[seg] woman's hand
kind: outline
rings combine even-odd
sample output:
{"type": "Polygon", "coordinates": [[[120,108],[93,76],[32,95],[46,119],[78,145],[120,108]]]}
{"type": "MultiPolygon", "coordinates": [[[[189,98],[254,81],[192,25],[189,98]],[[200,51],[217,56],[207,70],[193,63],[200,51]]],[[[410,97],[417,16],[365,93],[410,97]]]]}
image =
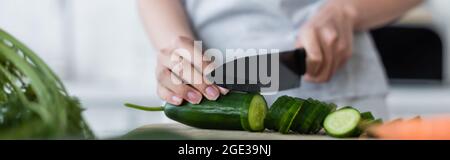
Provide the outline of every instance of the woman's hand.
{"type": "Polygon", "coordinates": [[[157,87],[157,93],[161,98],[169,103],[176,105],[180,105],[185,100],[191,103],[196,104],[200,103],[203,97],[203,96],[210,100],[215,100],[222,94],[226,94],[228,90],[209,83],[206,79],[204,75],[206,75],[207,67],[211,66],[209,61],[204,61],[202,51],[201,53],[201,48],[194,49],[194,40],[183,37],[179,37],[174,41],[172,45],[159,51],[157,61],[156,74],[158,86],[157,87]]]}
{"type": "Polygon", "coordinates": [[[319,83],[329,81],[335,72],[346,63],[346,61],[352,56],[353,31],[365,31],[375,27],[382,26],[393,21],[405,13],[410,9],[420,4],[424,0],[403,0],[399,1],[387,0],[327,0],[325,3],[309,21],[301,28],[296,45],[306,49],[308,55],[307,62],[307,72],[305,78],[306,80],[319,83]]]}
{"type": "Polygon", "coordinates": [[[328,1],[319,9],[317,13],[306,22],[301,28],[297,40],[296,47],[303,48],[307,51],[307,71],[305,77],[306,80],[317,83],[321,83],[329,81],[335,72],[346,63],[346,61],[352,56],[352,49],[354,25],[354,10],[341,2],[337,3],[332,1],[328,1]]]}

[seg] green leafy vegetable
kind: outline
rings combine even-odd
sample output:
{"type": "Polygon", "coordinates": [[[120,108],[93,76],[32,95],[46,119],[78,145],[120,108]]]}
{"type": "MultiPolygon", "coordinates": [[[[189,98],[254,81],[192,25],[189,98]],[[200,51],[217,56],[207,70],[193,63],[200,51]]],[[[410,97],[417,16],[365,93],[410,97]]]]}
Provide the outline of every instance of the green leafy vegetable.
{"type": "Polygon", "coordinates": [[[27,47],[12,36],[4,31],[0,29],[0,139],[30,139],[43,138],[47,139],[60,138],[89,139],[95,137],[81,115],[82,109],[77,99],[68,94],[63,84],[50,68],[35,54],[27,47]]]}

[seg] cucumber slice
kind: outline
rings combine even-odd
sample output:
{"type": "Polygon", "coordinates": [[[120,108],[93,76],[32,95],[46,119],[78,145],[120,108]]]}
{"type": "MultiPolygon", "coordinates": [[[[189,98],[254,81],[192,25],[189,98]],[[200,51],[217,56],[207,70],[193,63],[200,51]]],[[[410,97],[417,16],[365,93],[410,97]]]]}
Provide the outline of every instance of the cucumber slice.
{"type": "Polygon", "coordinates": [[[336,105],[332,104],[328,104],[320,102],[319,103],[323,109],[323,113],[322,111],[316,118],[313,124],[313,126],[311,130],[309,132],[313,134],[317,134],[323,127],[322,123],[323,125],[324,120],[330,113],[335,111],[337,107],[336,105]]]}
{"type": "Polygon", "coordinates": [[[370,128],[370,127],[374,125],[381,124],[382,122],[382,120],[381,119],[371,120],[365,120],[363,119],[359,122],[358,127],[358,131],[356,135],[360,135],[366,133],[366,130],[370,128]]]}
{"type": "Polygon", "coordinates": [[[346,107],[348,108],[341,109],[332,113],[325,118],[324,125],[325,130],[328,135],[335,137],[350,137],[354,136],[355,132],[358,132],[358,125],[361,119],[361,115],[359,111],[353,108],[352,108],[346,107]]]}
{"type": "Polygon", "coordinates": [[[283,134],[288,133],[294,120],[297,115],[299,111],[303,106],[304,104],[304,100],[298,98],[294,98],[287,96],[283,96],[279,98],[278,98],[271,107],[269,111],[269,115],[265,122],[266,122],[268,129],[276,130],[277,131],[283,134]]]}
{"type": "Polygon", "coordinates": [[[371,112],[364,112],[362,113],[361,114],[361,118],[364,120],[375,120],[375,119],[371,112]]]}
{"type": "Polygon", "coordinates": [[[279,127],[278,128],[279,114],[280,116],[283,112],[281,111],[285,103],[286,105],[290,99],[286,96],[284,96],[277,98],[277,99],[272,105],[269,109],[269,113],[266,117],[265,121],[265,125],[267,129],[278,131],[279,127]]]}
{"type": "Polygon", "coordinates": [[[337,110],[350,109],[348,108],[352,109],[356,109],[350,106],[345,106],[340,108],[337,110]]]}
{"type": "Polygon", "coordinates": [[[314,102],[314,100],[310,98],[311,99],[306,100],[304,105],[301,109],[299,113],[295,119],[295,124],[291,129],[294,131],[304,134],[308,133],[308,132],[310,129],[313,122],[317,116],[322,110],[322,108],[317,106],[314,102]]]}
{"type": "Polygon", "coordinates": [[[256,132],[262,131],[265,129],[264,124],[264,120],[268,111],[265,99],[260,95],[256,96],[254,96],[253,99],[252,99],[249,107],[248,116],[249,130],[252,131],[258,131],[256,132]]]}
{"type": "Polygon", "coordinates": [[[384,121],[380,118],[372,121],[374,124],[382,124],[383,122],[384,121]]]}
{"type": "Polygon", "coordinates": [[[310,127],[307,132],[308,134],[312,134],[316,129],[317,131],[319,127],[320,128],[321,125],[320,125],[319,121],[322,121],[328,114],[328,107],[324,105],[320,102],[316,100],[313,100],[312,104],[313,102],[314,107],[318,107],[318,111],[316,116],[311,123],[310,127]]]}

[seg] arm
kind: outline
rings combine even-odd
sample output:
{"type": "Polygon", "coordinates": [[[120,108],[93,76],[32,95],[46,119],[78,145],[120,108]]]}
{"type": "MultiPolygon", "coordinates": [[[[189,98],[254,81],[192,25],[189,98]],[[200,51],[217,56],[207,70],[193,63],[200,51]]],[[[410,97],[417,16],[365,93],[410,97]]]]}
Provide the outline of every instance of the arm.
{"type": "Polygon", "coordinates": [[[352,49],[354,32],[367,30],[384,25],[394,20],[402,15],[407,11],[422,2],[424,0],[328,0],[301,28],[298,37],[296,45],[306,49],[308,55],[307,62],[307,72],[304,79],[312,82],[321,83],[329,81],[334,73],[345,64],[352,54],[352,49]]]}
{"type": "Polygon", "coordinates": [[[344,5],[348,5],[352,11],[354,15],[354,26],[355,30],[366,30],[384,25],[398,18],[414,7],[423,2],[423,0],[335,0],[334,4],[335,3],[341,3],[344,5]]]}
{"type": "Polygon", "coordinates": [[[146,30],[151,41],[155,48],[159,50],[167,47],[171,45],[170,43],[174,41],[178,37],[184,37],[192,39],[196,39],[194,37],[184,10],[179,0],[138,0],[139,10],[141,16],[143,20],[146,30]]]}

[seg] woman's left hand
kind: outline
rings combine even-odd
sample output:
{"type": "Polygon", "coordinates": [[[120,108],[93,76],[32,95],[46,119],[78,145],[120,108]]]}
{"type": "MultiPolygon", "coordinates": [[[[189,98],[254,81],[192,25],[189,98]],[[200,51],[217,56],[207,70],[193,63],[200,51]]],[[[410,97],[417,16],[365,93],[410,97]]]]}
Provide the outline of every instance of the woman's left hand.
{"type": "Polygon", "coordinates": [[[354,28],[354,13],[351,7],[349,7],[340,1],[327,1],[318,11],[315,15],[312,16],[301,28],[297,40],[296,47],[303,48],[307,51],[307,71],[305,77],[307,81],[318,83],[321,83],[329,81],[337,70],[345,64],[352,54],[352,48],[354,28]]]}

